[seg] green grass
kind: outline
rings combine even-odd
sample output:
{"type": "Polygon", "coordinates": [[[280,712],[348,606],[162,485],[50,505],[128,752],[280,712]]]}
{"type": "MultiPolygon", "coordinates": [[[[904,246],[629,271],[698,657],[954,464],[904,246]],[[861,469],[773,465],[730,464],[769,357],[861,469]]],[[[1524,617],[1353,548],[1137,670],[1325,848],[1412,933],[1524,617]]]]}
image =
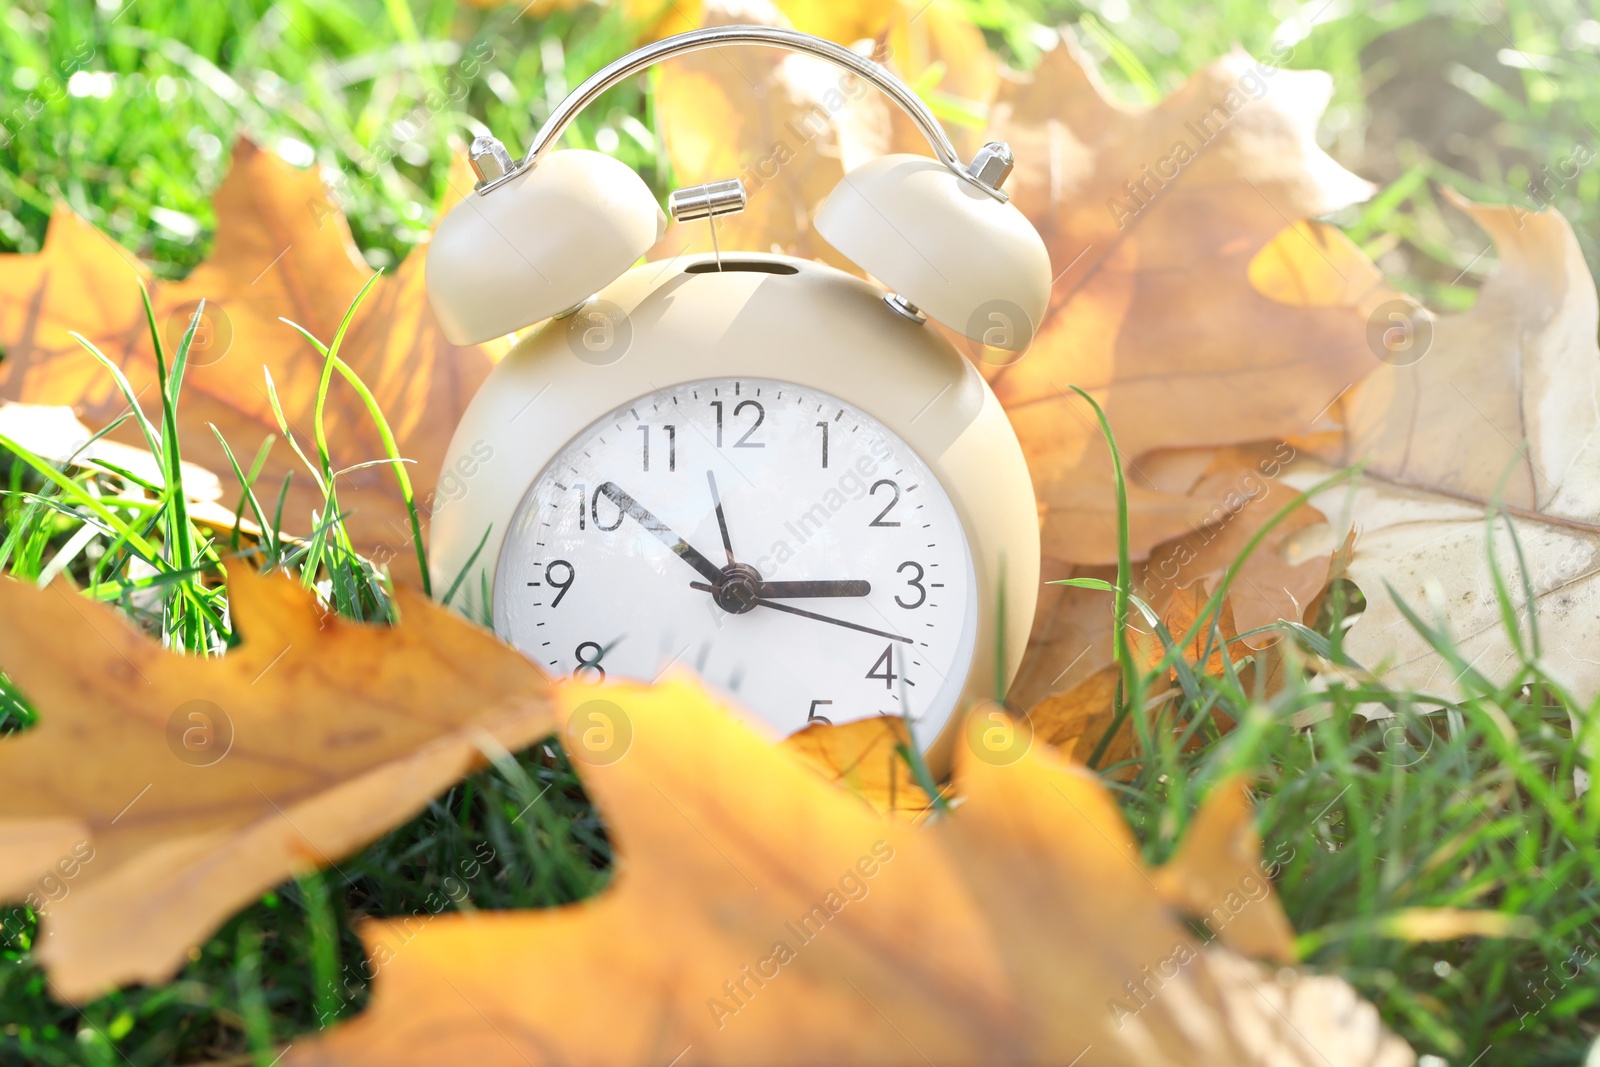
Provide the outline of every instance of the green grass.
{"type": "MultiPolygon", "coordinates": [[[[1395,691],[1376,682],[1341,648],[1340,636],[1361,605],[1360,592],[1341,580],[1329,590],[1316,627],[1284,625],[1282,689],[1271,691],[1262,683],[1270,660],[1223,636],[1218,620],[1221,588],[1192,632],[1175,637],[1162,631],[1168,665],[1146,674],[1135,693],[1175,682],[1181,693],[1147,723],[1135,722],[1146,755],[1106,768],[1152,863],[1169,856],[1194,808],[1215,785],[1240,772],[1254,779],[1266,859],[1309,966],[1350,980],[1417,1049],[1455,1064],[1579,1063],[1600,1030],[1600,843],[1600,795],[1579,795],[1575,775],[1592,772],[1597,706],[1578,703],[1538,669],[1537,642],[1525,643],[1522,668],[1502,686],[1487,681],[1456,652],[1446,626],[1411,604],[1412,621],[1460,677],[1467,700],[1395,691]],[[1480,908],[1519,918],[1525,936],[1411,943],[1394,936],[1391,925],[1408,908],[1480,908]],[[1176,654],[1200,635],[1206,656],[1228,643],[1231,660],[1221,675],[1199,675],[1176,654]],[[1357,709],[1372,702],[1386,707],[1395,717],[1369,720],[1357,709]],[[1308,729],[1291,725],[1300,714],[1317,719],[1308,729]],[[1590,724],[1585,741],[1574,734],[1573,722],[1590,724]]],[[[1520,574],[1488,559],[1508,615],[1520,574]]]]}
{"type": "MultiPolygon", "coordinates": [[[[1490,561],[1525,665],[1512,681],[1495,687],[1460,661],[1445,632],[1420,613],[1413,620],[1460,674],[1470,698],[1460,702],[1384,689],[1344,654],[1339,637],[1359,602],[1344,582],[1331,588],[1316,627],[1284,626],[1282,685],[1267,689],[1263,658],[1222,634],[1218,611],[1231,571],[1190,633],[1174,636],[1157,625],[1168,659],[1146,672],[1123,647],[1123,718],[1141,741],[1139,758],[1101,767],[1153,864],[1169,856],[1197,805],[1214,785],[1242,771],[1255,779],[1267,858],[1310,967],[1349,978],[1418,1049],[1464,1065],[1492,1046],[1495,1064],[1577,1062],[1600,1026],[1600,985],[1593,981],[1600,938],[1600,793],[1576,794],[1574,773],[1592,770],[1570,723],[1597,721],[1537,669],[1540,636],[1508,612],[1520,572],[1490,561]],[[1476,907],[1519,917],[1527,936],[1416,944],[1392,937],[1387,926],[1403,908],[1476,907]],[[1221,674],[1199,674],[1180,656],[1197,640],[1232,651],[1221,674]],[[1368,702],[1387,704],[1398,717],[1369,723],[1355,709],[1368,702]],[[1180,694],[1146,714],[1146,695],[1174,685],[1180,694]],[[1321,716],[1309,729],[1290,723],[1302,711],[1321,716]],[[1332,684],[1313,687],[1313,666],[1332,684]]],[[[411,822],[325,872],[279,886],[217,931],[169,985],[124,990],[79,1009],[53,1002],[31,957],[36,918],[23,906],[0,909],[0,1063],[271,1062],[284,1042],[361,1010],[371,979],[351,927],[362,915],[427,917],[462,909],[546,907],[603,890],[610,870],[610,845],[569,764],[552,739],[459,783],[411,822]]],[[[344,615],[382,622],[389,614],[383,578],[347,549],[332,491],[327,493],[315,536],[301,544],[269,535],[256,545],[221,542],[185,518],[174,425],[189,337],[168,360],[162,423],[147,427],[152,453],[163,458],[168,484],[145,484],[146,504],[112,507],[98,503],[129,476],[90,466],[59,471],[10,445],[9,487],[0,498],[0,568],[21,579],[58,567],[93,596],[113,601],[173,647],[214,653],[229,644],[219,566],[271,566],[317,586],[344,615]]],[[[26,730],[34,714],[0,679],[0,731],[26,730]]],[[[1142,609],[1124,564],[1116,583],[1076,582],[1115,598],[1117,615],[1142,609]]],[[[308,469],[327,480],[327,460],[302,449],[308,469]]]]}
{"type": "MultiPolygon", "coordinates": [[[[1463,1067],[1492,1045],[1482,1064],[1577,1063],[1600,1028],[1599,796],[1576,794],[1572,772],[1586,767],[1570,723],[1596,721],[1536,670],[1536,634],[1523,634],[1527,665],[1513,682],[1497,688],[1461,665],[1469,699],[1424,716],[1438,702],[1359,681],[1312,689],[1314,671],[1362,678],[1338,640],[1361,599],[1341,583],[1328,593],[1317,625],[1287,634],[1282,687],[1268,692],[1246,648],[1222,675],[1198,675],[1174,656],[1171,670],[1139,675],[1126,653],[1123,701],[1147,749],[1140,763],[1103,768],[1153,862],[1168,855],[1204,792],[1238,770],[1255,775],[1267,856],[1281,864],[1277,885],[1312,967],[1347,976],[1419,1050],[1463,1067]],[[1527,937],[1414,945],[1385,935],[1385,919],[1404,907],[1491,908],[1527,918],[1527,937]],[[1138,713],[1139,695],[1175,683],[1182,693],[1157,719],[1138,713]],[[1399,718],[1368,723],[1354,709],[1369,700],[1392,705],[1399,718]],[[1310,709],[1321,720],[1297,730],[1287,717],[1310,709]]],[[[427,231],[454,136],[483,121],[518,148],[565,89],[626,48],[633,35],[614,12],[585,7],[538,19],[432,3],[405,8],[376,0],[140,4],[127,8],[29,1],[0,17],[0,249],[36,251],[53,198],[66,200],[168,276],[182,275],[206,254],[214,221],[208,201],[240,131],[329,170],[369,263],[389,267],[427,231]]],[[[29,953],[36,926],[26,908],[0,909],[0,1063],[156,1064],[208,1060],[269,1064],[283,1042],[361,1008],[369,986],[350,924],[359,917],[560,904],[600,891],[609,875],[610,846],[565,757],[551,742],[461,782],[410,823],[319,876],[283,884],[221,928],[172,984],[121,991],[78,1010],[51,1001],[29,953]]],[[[1492,264],[1479,235],[1439,205],[1438,182],[1486,199],[1531,203],[1525,182],[1595,142],[1600,103],[1597,13],[1564,0],[1519,0],[1493,7],[1398,0],[1378,5],[1303,6],[1336,14],[1296,43],[1287,65],[1332,70],[1339,87],[1325,132],[1334,155],[1385,186],[1377,198],[1337,220],[1406,287],[1447,308],[1464,304],[1492,264]],[[1426,100],[1443,119],[1394,121],[1395,104],[1426,100]]],[[[167,484],[143,485],[119,470],[52,467],[0,446],[0,570],[27,579],[55,567],[177,648],[217,653],[230,643],[219,565],[278,567],[323,590],[340,613],[377,622],[389,617],[386,580],[348,550],[335,493],[328,492],[307,541],[242,542],[197,529],[184,514],[172,414],[182,402],[183,348],[165,369],[163,416],[146,428],[167,484]],[[105,491],[138,487],[142,504],[105,491]]],[[[1025,64],[1035,53],[1029,18],[1075,20],[1121,95],[1150,101],[1236,41],[1267,55],[1282,17],[1301,9],[1227,0],[1200,8],[1180,0],[1043,9],[977,0],[966,5],[997,45],[1025,64]]],[[[568,136],[639,165],[658,191],[671,184],[652,139],[647,87],[623,89],[568,136]]],[[[1592,264],[1600,260],[1600,161],[1546,193],[1576,224],[1592,264]]],[[[275,531],[280,487],[252,484],[257,441],[234,441],[243,513],[275,531]]],[[[33,713],[0,676],[0,731],[26,730],[33,713]]],[[[308,476],[332,483],[319,426],[301,446],[308,476]]],[[[1123,568],[1118,611],[1136,610],[1123,568]]],[[[1213,616],[1200,622],[1203,639],[1224,641],[1213,616]]],[[[325,351],[325,386],[344,372],[325,351]]]]}
{"type": "MultiPolygon", "coordinates": [[[[1514,604],[1534,602],[1519,544],[1513,560],[1485,559],[1521,667],[1502,685],[1490,682],[1457,652],[1447,622],[1425,607],[1401,604],[1410,622],[1439,653],[1466,694],[1465,700],[1389,689],[1347,655],[1339,638],[1364,604],[1359,589],[1340,579],[1327,591],[1315,627],[1280,623],[1281,642],[1263,655],[1222,632],[1222,601],[1245,559],[1300,502],[1357,473],[1352,468],[1284,504],[1229,567],[1189,632],[1174,636],[1135,595],[1125,548],[1127,504],[1119,476],[1117,499],[1123,545],[1116,583],[1076,578],[1062,583],[1113,595],[1115,618],[1127,618],[1132,601],[1162,642],[1166,657],[1148,672],[1135,667],[1125,639],[1116,648],[1122,675],[1115,718],[1087,761],[1107,775],[1152,864],[1170,857],[1195,809],[1215,786],[1242,773],[1255,783],[1264,859],[1296,930],[1301,957],[1313,968],[1342,976],[1378,1005],[1387,1022],[1418,1049],[1452,1064],[1581,1063],[1600,1029],[1600,792],[1580,793],[1577,782],[1596,770],[1600,698],[1585,707],[1541,670],[1538,617],[1520,620],[1514,604]],[[1417,907],[1497,911],[1517,924],[1517,936],[1413,943],[1395,933],[1404,912],[1417,907]],[[1111,735],[1125,720],[1139,741],[1134,758],[1101,767],[1111,735]],[[1199,664],[1220,648],[1228,651],[1219,674],[1198,673],[1182,653],[1200,639],[1199,664]],[[1145,695],[1170,686],[1179,692],[1151,709],[1145,695]],[[1393,717],[1369,719],[1360,709],[1381,704],[1393,717]],[[1279,685],[1265,684],[1274,664],[1282,669],[1279,685]]],[[[1094,399],[1079,391],[1094,410],[1115,456],[1115,435],[1094,399]]],[[[1194,931],[1206,941],[1217,931],[1195,922],[1194,931]]]]}
{"type": "MultiPolygon", "coordinates": [[[[234,139],[245,132],[304,166],[315,162],[327,175],[369,264],[389,268],[426,235],[444,185],[453,146],[487,127],[518,150],[566,90],[627,48],[636,34],[617,11],[584,6],[540,20],[516,17],[521,3],[482,13],[441,1],[413,6],[362,0],[331,3],[181,0],[129,5],[24,1],[0,16],[0,251],[37,251],[54,200],[64,201],[169,276],[182,276],[205,256],[215,220],[209,197],[226,169],[234,139]]],[[[607,105],[585,113],[567,135],[570,144],[604,148],[654,177],[657,153],[642,89],[615,89],[607,105]]]]}

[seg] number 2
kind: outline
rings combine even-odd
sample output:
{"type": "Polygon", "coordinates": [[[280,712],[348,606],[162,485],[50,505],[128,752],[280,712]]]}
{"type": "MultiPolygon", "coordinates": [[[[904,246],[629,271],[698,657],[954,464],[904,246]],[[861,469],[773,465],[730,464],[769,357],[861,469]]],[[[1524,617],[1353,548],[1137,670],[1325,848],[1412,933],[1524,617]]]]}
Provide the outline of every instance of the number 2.
{"type": "Polygon", "coordinates": [[[869,491],[869,495],[875,496],[879,487],[888,486],[893,491],[893,497],[875,519],[870,522],[868,526],[879,527],[897,527],[901,525],[899,521],[884,521],[886,516],[899,502],[901,491],[897,483],[889,479],[881,479],[873,483],[869,491]]]}

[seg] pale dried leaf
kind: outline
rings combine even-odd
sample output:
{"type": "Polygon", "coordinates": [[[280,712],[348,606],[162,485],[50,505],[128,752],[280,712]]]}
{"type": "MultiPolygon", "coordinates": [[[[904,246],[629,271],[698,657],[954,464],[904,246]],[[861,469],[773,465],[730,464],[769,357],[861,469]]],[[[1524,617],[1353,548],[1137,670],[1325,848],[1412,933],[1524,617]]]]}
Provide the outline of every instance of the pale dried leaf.
{"type": "Polygon", "coordinates": [[[1346,575],[1366,594],[1367,608],[1345,637],[1345,651],[1393,685],[1453,700],[1461,696],[1457,670],[1441,658],[1396,607],[1389,588],[1430,625],[1446,625],[1463,661],[1498,685],[1521,666],[1501,617],[1490,570],[1491,551],[1506,578],[1525,642],[1529,635],[1529,607],[1507,522],[1486,528],[1485,513],[1495,500],[1504,501],[1525,558],[1542,640],[1541,665],[1585,705],[1600,692],[1600,661],[1593,656],[1600,627],[1600,376],[1596,288],[1570,226],[1559,213],[1458,202],[1492,237],[1500,262],[1469,312],[1435,317],[1431,347],[1417,363],[1385,366],[1346,400],[1349,448],[1295,464],[1290,480],[1305,489],[1339,465],[1367,458],[1371,464],[1360,480],[1328,492],[1319,504],[1340,538],[1353,529],[1356,539],[1346,575]]]}

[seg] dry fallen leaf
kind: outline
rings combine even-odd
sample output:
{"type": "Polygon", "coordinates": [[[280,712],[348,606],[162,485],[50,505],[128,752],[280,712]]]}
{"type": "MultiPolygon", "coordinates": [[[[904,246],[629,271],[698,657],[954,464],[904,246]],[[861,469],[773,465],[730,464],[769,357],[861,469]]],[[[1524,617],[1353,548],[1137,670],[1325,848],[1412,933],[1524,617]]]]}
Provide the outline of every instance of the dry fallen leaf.
{"type": "MultiPolygon", "coordinates": [[[[1000,61],[966,11],[949,0],[918,1],[897,4],[879,34],[884,63],[930,102],[942,106],[946,131],[964,160],[986,141],[982,123],[1002,81],[1000,61]],[[966,121],[955,120],[956,115],[966,115],[966,121]]],[[[898,107],[891,107],[892,150],[929,155],[928,142],[898,107]]]]}
{"type": "MultiPolygon", "coordinates": [[[[902,5],[890,0],[872,0],[866,3],[842,4],[828,0],[783,0],[778,5],[796,29],[840,43],[848,44],[877,34],[902,5]]],[[[621,0],[620,6],[624,25],[637,28],[640,39],[655,39],[688,31],[707,24],[704,0],[621,0]]],[[[556,11],[571,10],[592,4],[605,7],[604,0],[534,0],[518,13],[539,18],[556,11]]],[[[490,8],[505,6],[512,0],[467,0],[473,7],[490,8]]],[[[737,21],[763,21],[757,17],[737,21]]],[[[713,0],[713,19],[718,8],[713,0]]]]}
{"type": "Polygon", "coordinates": [[[783,740],[786,748],[819,772],[824,778],[863,800],[879,813],[904,816],[916,821],[926,817],[932,810],[929,795],[916,783],[906,759],[895,746],[910,743],[904,720],[886,715],[839,724],[813,723],[783,740]]]}
{"type": "MultiPolygon", "coordinates": [[[[659,68],[656,85],[657,114],[664,147],[681,186],[738,176],[750,194],[747,210],[716,222],[720,250],[782,251],[860,273],[812,230],[811,216],[848,170],[888,151],[930,152],[926,141],[905,116],[868,82],[830,63],[772,49],[728,46],[675,59],[659,68]]],[[[801,0],[713,0],[704,7],[704,25],[753,24],[790,27],[852,46],[898,72],[930,97],[981,116],[1000,81],[999,65],[976,26],[949,3],[905,3],[888,0],[845,6],[801,0]]],[[[653,258],[712,251],[711,230],[705,222],[671,226],[651,254],[653,258]]],[[[968,154],[981,143],[978,129],[971,125],[951,128],[952,139],[968,154]]]]}
{"type": "Polygon", "coordinates": [[[797,30],[847,45],[877,35],[893,20],[901,17],[906,5],[898,0],[862,0],[852,3],[841,3],[836,0],[781,0],[779,6],[797,30]]]}
{"type": "MultiPolygon", "coordinates": [[[[471,1063],[483,1067],[560,1063],[611,1064],[882,1063],[1135,1065],[1411,1065],[1412,1053],[1342,981],[1274,971],[1195,938],[1160,896],[1110,795],[1097,780],[1036,746],[1007,765],[984,763],[958,745],[958,805],[947,817],[917,827],[876,816],[781,747],[768,745],[684,682],[655,687],[565,688],[560,714],[579,715],[594,701],[631,724],[631,746],[622,757],[580,771],[606,819],[618,856],[614,885],[592,901],[544,911],[440,916],[418,931],[398,922],[368,922],[361,931],[378,976],[365,1014],[287,1051],[285,1067],[471,1063]]],[[[1235,852],[1209,869],[1247,875],[1235,852]]],[[[1238,907],[1277,910],[1273,898],[1256,893],[1238,907]]]]}
{"type": "Polygon", "coordinates": [[[1254,813],[1244,781],[1236,779],[1215,788],[1187,828],[1176,854],[1152,875],[1158,890],[1169,903],[1202,923],[1210,934],[1224,945],[1245,955],[1289,964],[1297,961],[1292,929],[1280,907],[1250,907],[1250,902],[1271,897],[1275,902],[1271,881],[1262,870],[1261,841],[1254,824],[1254,813]]]}
{"type": "MultiPolygon", "coordinates": [[[[658,124],[679,185],[739,177],[750,195],[746,211],[717,221],[717,236],[721,250],[780,251],[859,271],[811,229],[811,216],[847,171],[887,151],[929,152],[926,141],[905,116],[868,82],[830,63],[772,49],[729,46],[676,59],[659,68],[656,86],[658,124]]],[[[939,0],[932,4],[879,0],[850,6],[801,0],[711,0],[702,11],[704,25],[752,24],[789,27],[851,46],[897,71],[925,95],[981,116],[1000,81],[999,65],[980,32],[958,8],[939,0]]],[[[698,222],[670,228],[651,254],[654,258],[713,250],[709,226],[698,222]]],[[[968,125],[951,128],[952,139],[968,154],[980,143],[978,128],[968,125]]]]}
{"type": "MultiPolygon", "coordinates": [[[[1236,505],[1215,522],[1156,547],[1148,561],[1134,565],[1133,592],[1153,608],[1176,640],[1190,629],[1231,564],[1278,509],[1297,497],[1292,488],[1262,474],[1261,467],[1234,467],[1238,455],[1252,450],[1217,450],[1218,472],[1239,487],[1223,499],[1236,505]]],[[[1068,577],[1093,577],[1114,583],[1118,570],[1107,566],[1069,566],[1047,559],[1029,648],[1007,697],[1010,703],[1051,719],[1083,699],[1076,691],[1109,669],[1114,641],[1111,593],[1047,584],[1068,577]]],[[[1315,507],[1300,506],[1268,532],[1234,578],[1217,622],[1225,639],[1267,627],[1282,619],[1303,623],[1331,576],[1331,528],[1315,507]]],[[[1129,624],[1140,661],[1149,668],[1158,663],[1160,644],[1143,617],[1135,613],[1129,624]]],[[[1234,647],[1234,659],[1270,644],[1273,633],[1255,633],[1234,647]]],[[[1204,631],[1186,657],[1192,665],[1205,649],[1204,631]]],[[[1214,648],[1205,669],[1221,670],[1221,657],[1214,648]]]]}
{"type": "MultiPolygon", "coordinates": [[[[1215,450],[1199,482],[1188,493],[1219,501],[1213,521],[1184,536],[1156,547],[1142,573],[1143,586],[1199,587],[1208,596],[1270,518],[1300,495],[1278,477],[1299,453],[1288,441],[1215,450]]],[[[1303,621],[1307,610],[1327,585],[1333,541],[1326,519],[1313,506],[1301,505],[1268,533],[1243,565],[1226,598],[1239,633],[1247,633],[1283,620],[1303,621]]],[[[1262,634],[1245,640],[1251,647],[1260,648],[1271,640],[1262,634]]]]}
{"type": "MultiPolygon", "coordinates": [[[[1058,275],[1050,315],[1029,353],[1013,364],[985,368],[1023,443],[1041,502],[1046,577],[1099,576],[1115,557],[1116,516],[1112,461],[1091,411],[1068,387],[1080,384],[1101,402],[1115,431],[1128,484],[1130,538],[1138,588],[1161,609],[1174,590],[1194,588],[1208,595],[1241,548],[1292,495],[1274,482],[1296,451],[1282,440],[1326,427],[1320,418],[1343,390],[1377,365],[1365,341],[1365,318],[1387,292],[1375,268],[1334,228],[1304,219],[1364,198],[1370,187],[1332,162],[1314,143],[1315,124],[1331,90],[1326,74],[1275,69],[1237,52],[1205,68],[1158,106],[1139,110],[1113,102],[1085,59],[1067,42],[1051,51],[1031,77],[1005,85],[995,106],[993,134],[1012,142],[1020,163],[1007,187],[1047,240],[1058,275]]],[[[1254,630],[1284,618],[1298,621],[1326,582],[1330,547],[1321,516],[1304,506],[1271,533],[1234,582],[1228,602],[1240,631],[1254,630]]],[[[1109,598],[1058,587],[1046,590],[1012,700],[1022,707],[1068,690],[1111,662],[1109,598]]]]}
{"type": "Polygon", "coordinates": [[[1095,396],[1110,418],[1130,483],[1130,535],[1135,559],[1144,559],[1157,544],[1201,528],[1222,499],[1214,495],[1169,491],[1143,469],[1151,453],[1276,440],[1304,432],[1342,391],[1376,365],[1365,343],[1365,318],[1385,290],[1375,269],[1336,229],[1300,221],[1357,202],[1372,188],[1333,162],[1315,143],[1315,124],[1332,91],[1325,73],[1273,69],[1237,51],[1200,71],[1154,108],[1133,108],[1113,102],[1075,49],[1065,43],[1049,52],[1030,78],[1007,84],[995,106],[992,133],[1012,143],[1020,162],[1006,189],[1044,235],[1057,275],[1049,315],[1027,356],[987,372],[1024,445],[1042,505],[1045,556],[1080,565],[1115,561],[1116,518],[1111,459],[1091,412],[1068,388],[1078,384],[1095,396]]]}
{"type": "MultiPolygon", "coordinates": [[[[1115,719],[1115,700],[1121,673],[1113,661],[1111,593],[1050,586],[1044,599],[1049,613],[1037,631],[1040,638],[1009,694],[1019,706],[1029,706],[1027,716],[1037,738],[1078,761],[1087,763],[1115,719]],[[1077,640],[1086,644],[1075,656],[1068,654],[1077,640]],[[1062,666],[1053,678],[1046,681],[1044,673],[1062,666]]],[[[1141,589],[1135,595],[1145,595],[1159,605],[1161,622],[1175,644],[1182,641],[1205,612],[1211,595],[1201,583],[1164,592],[1141,589]]],[[[1183,650],[1183,661],[1197,673],[1219,675],[1224,672],[1224,649],[1211,632],[1209,620],[1215,618],[1222,642],[1237,637],[1229,601],[1224,599],[1214,615],[1206,614],[1208,625],[1197,630],[1183,650]]],[[[1185,730],[1184,705],[1172,701],[1180,692],[1175,666],[1167,666],[1155,679],[1145,695],[1144,717],[1152,734],[1185,730]]],[[[1168,655],[1164,640],[1137,612],[1129,624],[1130,650],[1137,668],[1147,673],[1157,671],[1168,655]]],[[[1104,769],[1135,757],[1143,750],[1131,715],[1125,718],[1094,766],[1104,769]]],[[[1206,714],[1223,729],[1232,728],[1233,722],[1222,710],[1212,707],[1206,714]]],[[[1115,777],[1131,776],[1132,765],[1116,769],[1115,777]]],[[[1201,744],[1199,738],[1191,738],[1189,746],[1201,744]]],[[[1236,649],[1229,658],[1237,663],[1236,649]]]]}
{"type": "MultiPolygon", "coordinates": [[[[657,70],[656,101],[659,130],[678,185],[690,185],[732,178],[743,179],[749,198],[745,211],[716,220],[717,241],[721,250],[776,251],[822,261],[848,271],[855,269],[811,229],[810,216],[849,169],[888,150],[888,114],[882,96],[865,81],[826,61],[769,48],[729,47],[702,51],[668,61],[657,70]]],[[[742,23],[783,26],[791,25],[779,7],[762,0],[714,0],[706,5],[706,25],[742,23]]],[[[649,258],[713,251],[711,229],[705,221],[671,225],[649,258]]]]}
{"type": "MultiPolygon", "coordinates": [[[[270,370],[292,430],[308,450],[322,357],[280,319],[281,315],[329,342],[348,306],[372,273],[358,258],[347,225],[315,171],[301,171],[245,140],[237,143],[232,167],[214,197],[218,223],[212,255],[181,282],[151,281],[145,267],[68,207],[57,208],[40,254],[0,256],[0,398],[73,407],[90,427],[98,430],[127,409],[111,375],[68,334],[81,332],[122,368],[147,411],[159,414],[153,352],[137,285],[146,280],[166,347],[173,350],[201,298],[211,311],[192,357],[178,411],[185,458],[217,473],[230,467],[207,423],[215,423],[245,464],[276,427],[262,370],[270,370]]],[[[417,252],[374,286],[346,338],[341,354],[370,387],[393,429],[425,516],[429,511],[442,457],[460,414],[493,363],[507,349],[503,342],[458,349],[443,338],[423,291],[423,256],[417,252]]],[[[384,463],[340,476],[338,494],[358,551],[391,563],[399,577],[417,574],[410,525],[390,466],[384,463]]],[[[384,458],[382,443],[360,398],[336,376],[327,401],[327,433],[336,470],[384,458]]],[[[285,475],[294,472],[284,517],[294,533],[309,533],[312,510],[323,503],[311,477],[285,441],[278,440],[263,470],[264,497],[275,498],[285,475]]],[[[117,433],[129,443],[143,444],[131,422],[117,433]]],[[[468,190],[471,182],[458,173],[452,188],[468,190]]]]}
{"type": "MultiPolygon", "coordinates": [[[[1033,704],[1027,715],[1036,740],[1056,747],[1062,755],[1086,764],[1100,741],[1115,720],[1115,698],[1121,675],[1120,668],[1113,665],[1097,670],[1065,690],[1044,698],[1033,704]]],[[[1132,754],[1131,731],[1125,722],[1102,756],[1101,766],[1119,762],[1132,754]]]]}
{"type": "MultiPolygon", "coordinates": [[[[1443,612],[1462,659],[1498,685],[1521,665],[1501,619],[1489,565],[1491,548],[1507,581],[1526,642],[1530,615],[1514,547],[1504,520],[1489,535],[1484,518],[1492,500],[1503,500],[1521,546],[1537,610],[1543,667],[1586,705],[1600,692],[1600,614],[1594,609],[1600,590],[1600,354],[1596,289],[1570,226],[1560,214],[1478,204],[1450,197],[1490,235],[1501,262],[1468,312],[1435,318],[1397,305],[1391,329],[1405,330],[1408,315],[1415,344],[1398,363],[1384,366],[1345,400],[1349,448],[1324,458],[1339,466],[1365,458],[1371,463],[1358,482],[1326,492],[1319,505],[1341,534],[1353,527],[1356,537],[1347,575],[1366,594],[1367,608],[1344,637],[1344,648],[1359,664],[1386,670],[1386,683],[1451,700],[1461,696],[1455,673],[1397,609],[1388,587],[1432,626],[1443,612]]],[[[1309,459],[1296,464],[1290,477],[1304,489],[1329,470],[1309,459]]]]}
{"type": "Polygon", "coordinates": [[[550,731],[545,678],[532,664],[489,634],[402,587],[395,594],[403,619],[394,628],[355,624],[324,614],[311,594],[285,577],[260,577],[236,566],[229,577],[231,617],[244,642],[218,659],[173,654],[131,628],[112,608],[88,601],[59,582],[46,589],[0,579],[0,666],[39,713],[37,726],[0,741],[0,900],[30,899],[43,920],[37,955],[58,998],[83,1002],[122,982],[166,980],[230,913],[285,877],[327,865],[410,817],[478,762],[480,741],[516,750],[550,731]]]}

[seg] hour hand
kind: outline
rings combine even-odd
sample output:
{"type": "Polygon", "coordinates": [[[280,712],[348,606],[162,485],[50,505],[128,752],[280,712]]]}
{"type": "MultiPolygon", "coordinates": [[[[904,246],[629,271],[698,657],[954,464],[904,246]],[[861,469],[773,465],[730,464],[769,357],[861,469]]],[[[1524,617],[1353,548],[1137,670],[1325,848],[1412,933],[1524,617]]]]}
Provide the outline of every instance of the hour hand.
{"type": "Polygon", "coordinates": [[[832,597],[865,597],[871,594],[871,584],[865,580],[817,580],[813,581],[782,581],[761,583],[756,594],[759,598],[768,599],[832,597]]]}
{"type": "Polygon", "coordinates": [[[665,544],[676,554],[713,584],[721,579],[721,570],[669,528],[657,517],[628,494],[613,483],[608,481],[598,486],[596,490],[617,505],[621,511],[634,519],[642,528],[651,533],[665,544]]]}
{"type": "MultiPolygon", "coordinates": [[[[816,580],[812,581],[795,581],[761,582],[755,589],[753,595],[759,599],[829,598],[840,597],[864,597],[870,595],[871,589],[870,582],[863,580],[816,580]]],[[[690,582],[691,587],[705,591],[714,591],[712,586],[698,582],[690,582]]]]}

